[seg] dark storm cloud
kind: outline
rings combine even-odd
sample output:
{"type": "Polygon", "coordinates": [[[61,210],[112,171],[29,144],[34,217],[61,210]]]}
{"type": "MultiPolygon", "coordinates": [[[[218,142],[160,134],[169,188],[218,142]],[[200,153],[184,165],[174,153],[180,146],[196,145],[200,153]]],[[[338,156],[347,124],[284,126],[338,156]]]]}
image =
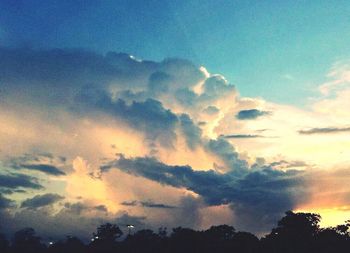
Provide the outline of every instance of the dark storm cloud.
{"type": "Polygon", "coordinates": [[[222,76],[220,75],[213,75],[206,79],[203,85],[204,92],[201,94],[200,99],[202,100],[209,101],[219,98],[217,97],[222,97],[223,95],[228,94],[233,91],[235,91],[235,86],[231,84],[228,84],[227,80],[222,76]]]}
{"type": "Polygon", "coordinates": [[[34,97],[40,98],[40,102],[44,101],[52,106],[61,103],[67,103],[72,93],[80,86],[88,82],[105,82],[110,79],[115,71],[101,56],[88,52],[68,50],[58,50],[40,51],[28,49],[12,49],[0,48],[0,70],[1,82],[0,86],[5,94],[9,93],[12,94],[19,90],[31,98],[30,102],[36,103],[34,97]]]}
{"type": "Polygon", "coordinates": [[[337,133],[350,132],[350,127],[328,127],[326,128],[313,128],[306,130],[298,130],[299,134],[305,135],[320,134],[328,134],[337,133]]]}
{"type": "Polygon", "coordinates": [[[34,170],[42,172],[47,174],[56,176],[65,175],[65,173],[64,172],[60,170],[56,167],[52,165],[44,164],[21,164],[20,163],[19,168],[24,168],[30,170],[34,170]]]}
{"type": "Polygon", "coordinates": [[[133,101],[130,105],[126,103],[126,101],[122,99],[113,100],[111,94],[103,90],[96,89],[86,86],[76,98],[78,103],[83,104],[85,108],[93,109],[102,111],[125,121],[134,128],[142,131],[149,135],[152,138],[160,138],[162,144],[169,144],[175,137],[174,129],[178,120],[177,116],[169,110],[164,108],[161,102],[153,99],[147,99],[146,101],[142,102],[133,101]]]}
{"type": "Polygon", "coordinates": [[[89,206],[81,202],[71,203],[68,202],[64,204],[64,209],[61,210],[63,210],[67,213],[78,215],[79,215],[84,211],[89,210],[89,206]]]}
{"type": "Polygon", "coordinates": [[[156,181],[160,183],[177,187],[184,187],[201,195],[209,205],[216,205],[225,204],[238,201],[242,203],[253,204],[257,201],[261,202],[270,198],[270,201],[276,200],[273,207],[268,205],[265,208],[271,208],[284,209],[293,206],[292,202],[286,193],[286,190],[300,184],[300,172],[292,171],[284,172],[271,169],[265,169],[252,172],[248,172],[243,176],[239,178],[231,172],[225,173],[218,173],[212,170],[206,171],[195,171],[189,166],[170,166],[158,161],[154,158],[148,157],[126,158],[120,155],[120,158],[107,165],[101,167],[102,173],[113,168],[117,168],[132,175],[141,176],[156,181]],[[282,207],[277,206],[282,205],[282,207]]]}
{"type": "Polygon", "coordinates": [[[101,171],[104,172],[109,170],[114,167],[121,169],[123,171],[133,175],[140,176],[156,181],[160,183],[177,187],[183,187],[185,186],[189,189],[193,190],[196,188],[195,192],[200,192],[205,195],[213,195],[213,200],[211,197],[209,202],[214,202],[215,194],[204,194],[208,191],[215,191],[217,188],[208,189],[207,186],[213,184],[222,185],[225,179],[217,175],[214,171],[204,172],[194,172],[190,166],[169,166],[160,162],[154,158],[149,157],[128,159],[121,155],[120,158],[108,164],[101,167],[101,171]]]}
{"type": "Polygon", "coordinates": [[[15,192],[13,190],[0,188],[0,194],[11,194],[15,192]]]}
{"type": "Polygon", "coordinates": [[[153,140],[158,139],[162,145],[172,146],[172,141],[176,138],[175,129],[179,123],[182,130],[186,138],[187,145],[192,149],[198,146],[201,142],[202,131],[192,120],[189,115],[185,114],[177,115],[170,110],[163,107],[162,103],[157,100],[148,98],[144,101],[133,101],[128,104],[125,100],[120,98],[116,100],[112,99],[112,95],[107,92],[107,91],[86,86],[78,95],[76,98],[78,104],[83,105],[82,110],[89,109],[89,113],[91,113],[91,109],[101,111],[120,119],[126,122],[135,129],[145,132],[149,139],[153,140]]]}
{"type": "MultiPolygon", "coordinates": [[[[205,79],[204,83],[202,87],[204,91],[199,95],[197,94],[188,87],[187,86],[180,88],[175,91],[175,97],[177,101],[181,104],[185,106],[192,107],[202,103],[208,104],[225,95],[229,94],[235,90],[235,86],[231,84],[228,84],[226,80],[221,76],[219,75],[215,75],[205,79]]],[[[210,106],[203,110],[208,114],[214,114],[220,110],[214,106],[210,106]]]]}
{"type": "Polygon", "coordinates": [[[99,206],[95,206],[92,208],[98,211],[104,212],[108,212],[108,210],[106,206],[104,205],[97,205],[99,206]]]}
{"type": "Polygon", "coordinates": [[[138,205],[138,201],[134,200],[135,201],[124,201],[120,203],[121,205],[128,206],[137,206],[138,205]]]}
{"type": "Polygon", "coordinates": [[[70,88],[88,83],[106,83],[117,78],[121,80],[132,73],[134,77],[146,72],[152,71],[157,65],[156,63],[144,61],[145,62],[137,62],[128,55],[120,53],[109,53],[105,55],[101,55],[90,51],[67,49],[39,50],[35,50],[26,48],[20,49],[0,48],[0,74],[2,81],[6,81],[9,83],[15,83],[24,87],[26,82],[38,87],[45,83],[53,87],[58,85],[58,88],[70,88]],[[72,81],[67,83],[67,80],[72,81]]]}
{"type": "Polygon", "coordinates": [[[220,111],[217,107],[213,106],[209,106],[202,111],[208,114],[208,115],[212,115],[216,114],[220,111]]]}
{"type": "Polygon", "coordinates": [[[256,109],[251,109],[249,110],[243,110],[239,111],[237,115],[236,116],[237,119],[242,120],[251,120],[256,119],[262,116],[269,115],[272,113],[268,111],[263,111],[256,109]]]}
{"type": "Polygon", "coordinates": [[[194,92],[188,88],[182,88],[175,91],[175,97],[180,104],[187,106],[192,106],[195,104],[198,97],[198,95],[194,92]]]}
{"type": "Polygon", "coordinates": [[[226,166],[237,174],[241,174],[246,172],[248,165],[246,161],[239,158],[239,153],[235,151],[234,147],[226,140],[223,138],[219,138],[215,140],[214,139],[210,139],[206,144],[206,146],[207,150],[221,158],[225,163],[226,166]]]}
{"type": "Polygon", "coordinates": [[[3,193],[1,194],[6,194],[21,193],[26,193],[26,191],[21,189],[11,189],[5,188],[7,189],[3,188],[0,188],[0,194],[3,193]]]}
{"type": "Polygon", "coordinates": [[[64,207],[62,210],[66,213],[77,215],[81,215],[84,212],[94,211],[98,211],[106,213],[108,213],[108,208],[104,205],[100,205],[92,206],[82,202],[77,202],[73,203],[67,202],[65,204],[64,202],[64,207]]]}
{"type": "Polygon", "coordinates": [[[140,206],[148,208],[153,208],[168,209],[172,209],[177,207],[161,203],[157,203],[150,200],[144,201],[140,201],[134,200],[132,201],[125,201],[121,203],[121,205],[128,206],[136,207],[134,206],[140,206]]]}
{"type": "Polygon", "coordinates": [[[130,106],[124,100],[120,99],[113,101],[110,95],[101,91],[93,91],[89,89],[85,89],[80,95],[79,100],[82,101],[87,102],[87,104],[92,105],[99,109],[126,120],[129,124],[136,128],[144,129],[144,130],[148,131],[164,129],[171,129],[177,121],[177,116],[170,111],[164,108],[161,102],[153,99],[148,99],[143,102],[138,102],[134,101],[130,106]]]}
{"type": "Polygon", "coordinates": [[[201,208],[203,207],[203,202],[201,198],[196,198],[189,195],[182,198],[181,199],[178,207],[175,212],[171,213],[174,217],[174,222],[176,226],[195,228],[199,229],[200,225],[202,221],[203,215],[201,212],[201,208]]]}
{"type": "Polygon", "coordinates": [[[65,166],[66,158],[61,156],[57,156],[57,157],[50,153],[40,153],[38,154],[24,154],[23,156],[15,157],[10,158],[5,164],[10,167],[16,169],[24,169],[38,171],[45,173],[45,174],[57,176],[65,175],[65,173],[57,167],[60,166],[65,166]]]}
{"type": "Polygon", "coordinates": [[[56,194],[46,193],[48,194],[38,195],[37,195],[32,198],[27,199],[22,202],[21,206],[22,208],[35,209],[45,206],[51,205],[63,199],[64,199],[64,197],[57,194],[56,194]]]}
{"type": "Polygon", "coordinates": [[[280,160],[282,161],[277,161],[267,164],[269,165],[264,165],[269,167],[278,169],[279,168],[289,168],[304,167],[308,167],[312,166],[303,161],[292,161],[280,160]]]}
{"type": "Polygon", "coordinates": [[[179,116],[179,117],[181,128],[186,138],[187,145],[192,149],[196,148],[201,142],[202,135],[202,131],[192,120],[187,114],[183,114],[179,116]]]}
{"type": "MultiPolygon", "coordinates": [[[[179,119],[177,115],[162,105],[161,96],[165,93],[182,104],[189,106],[217,98],[227,91],[231,91],[234,87],[230,85],[220,76],[214,76],[206,79],[205,75],[199,68],[189,61],[180,59],[169,58],[160,62],[144,61],[138,60],[128,54],[111,52],[104,55],[82,50],[59,49],[51,50],[15,49],[0,48],[0,89],[4,99],[11,101],[15,98],[30,105],[38,106],[48,111],[60,108],[85,117],[95,117],[104,113],[123,121],[135,129],[145,133],[147,139],[165,146],[171,146],[176,137],[175,129],[178,125],[179,119]],[[204,91],[200,96],[196,94],[190,89],[200,82],[205,80],[204,91]]],[[[187,135],[188,145],[195,148],[199,133],[190,121],[183,117],[182,124],[187,135]],[[188,136],[191,132],[195,136],[188,136]]],[[[36,169],[47,173],[60,174],[60,172],[51,167],[44,167],[44,165],[55,166],[58,170],[57,164],[37,162],[35,166],[29,165],[30,169],[36,169]]],[[[22,164],[34,164],[22,162],[22,164]]],[[[216,109],[211,107],[211,111],[216,109]]]]}
{"type": "Polygon", "coordinates": [[[0,175],[0,187],[3,188],[7,188],[11,189],[22,188],[41,189],[43,188],[38,182],[37,178],[30,176],[22,174],[21,174],[12,173],[7,175],[1,174],[0,175]]]}
{"type": "Polygon", "coordinates": [[[148,98],[155,98],[162,93],[175,90],[193,86],[205,78],[204,74],[193,64],[189,61],[180,59],[169,58],[159,62],[145,61],[138,60],[128,54],[122,53],[110,52],[105,55],[100,54],[89,51],[68,49],[38,50],[26,48],[20,49],[16,49],[0,47],[0,86],[2,94],[15,96],[19,97],[23,96],[27,98],[27,102],[39,104],[46,103],[51,107],[69,105],[72,99],[82,88],[88,84],[103,90],[108,90],[111,85],[125,90],[130,94],[141,89],[146,93],[148,98]]]}
{"type": "Polygon", "coordinates": [[[9,199],[5,197],[0,193],[0,209],[4,209],[8,208],[13,207],[15,202],[14,201],[9,199]]]}
{"type": "Polygon", "coordinates": [[[243,174],[238,175],[233,172],[219,173],[212,170],[206,171],[195,171],[189,166],[173,166],[167,165],[153,158],[148,157],[126,158],[120,155],[120,158],[109,163],[101,167],[102,173],[115,168],[136,176],[140,176],[163,184],[190,190],[200,195],[207,205],[214,205],[229,204],[237,217],[243,217],[250,213],[255,215],[249,217],[251,221],[261,221],[258,226],[249,225],[249,223],[241,224],[255,230],[260,227],[266,229],[287,210],[291,210],[299,203],[307,198],[306,190],[303,189],[303,172],[290,170],[285,172],[266,167],[247,171],[243,174]],[[269,219],[265,219],[268,215],[269,219]]]}
{"type": "Polygon", "coordinates": [[[259,138],[263,138],[265,137],[261,135],[249,134],[235,134],[231,135],[227,135],[221,136],[227,139],[244,139],[259,138]]]}
{"type": "Polygon", "coordinates": [[[62,238],[62,235],[74,235],[88,242],[90,241],[91,236],[91,232],[95,231],[98,226],[106,222],[117,223],[127,233],[126,224],[134,224],[137,230],[146,227],[143,222],[147,218],[138,216],[132,216],[125,212],[120,212],[116,214],[109,213],[97,210],[96,207],[90,206],[80,203],[72,203],[68,205],[64,205],[58,212],[53,213],[44,208],[31,209],[27,208],[23,208],[14,213],[11,213],[4,209],[0,211],[1,215],[0,226],[9,236],[16,231],[25,227],[33,227],[43,239],[58,239],[62,238]],[[85,211],[93,211],[92,215],[87,216],[82,213],[85,211]]]}
{"type": "Polygon", "coordinates": [[[143,207],[152,208],[168,209],[172,209],[176,208],[175,206],[167,205],[168,204],[157,203],[150,201],[141,201],[140,203],[143,207]]]}
{"type": "Polygon", "coordinates": [[[115,219],[116,224],[120,225],[122,229],[126,229],[128,225],[132,225],[137,229],[139,229],[145,227],[146,216],[134,216],[127,214],[129,213],[125,213],[115,219]]]}
{"type": "Polygon", "coordinates": [[[167,93],[171,84],[171,81],[173,81],[173,77],[172,76],[168,74],[163,72],[158,71],[153,73],[149,76],[148,88],[151,94],[158,95],[163,93],[167,93]]]}

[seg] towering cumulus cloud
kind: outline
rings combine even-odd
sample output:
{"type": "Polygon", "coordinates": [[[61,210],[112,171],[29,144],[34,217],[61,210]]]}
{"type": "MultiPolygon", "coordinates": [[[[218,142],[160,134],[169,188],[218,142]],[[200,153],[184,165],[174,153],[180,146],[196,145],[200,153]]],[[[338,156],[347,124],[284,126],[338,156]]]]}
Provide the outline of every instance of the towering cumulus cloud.
{"type": "MultiPolygon", "coordinates": [[[[0,212],[6,219],[0,219],[0,225],[10,232],[23,227],[33,226],[44,236],[56,236],[73,233],[85,238],[100,223],[106,221],[122,224],[134,224],[137,228],[167,226],[183,226],[202,228],[221,223],[233,224],[238,228],[260,233],[267,232],[286,210],[345,206],[347,186],[338,184],[337,189],[328,186],[341,174],[349,177],[340,170],[328,171],[335,166],[331,151],[318,159],[312,159],[312,148],[316,142],[323,147],[314,137],[318,134],[332,133],[332,137],[347,134],[348,128],[345,121],[334,120],[332,115],[325,121],[326,112],[320,110],[320,104],[333,103],[340,97],[318,101],[307,110],[271,103],[262,99],[240,97],[234,85],[218,74],[211,74],[204,68],[182,59],[166,59],[160,62],[141,60],[127,54],[111,52],[104,55],[86,51],[61,49],[51,50],[14,49],[0,48],[0,212]],[[322,201],[317,196],[321,188],[324,197],[322,201]],[[327,129],[324,123],[340,126],[327,129]],[[319,182],[314,181],[315,174],[319,177],[319,182]]],[[[339,152],[334,141],[334,152],[339,152]]]]}

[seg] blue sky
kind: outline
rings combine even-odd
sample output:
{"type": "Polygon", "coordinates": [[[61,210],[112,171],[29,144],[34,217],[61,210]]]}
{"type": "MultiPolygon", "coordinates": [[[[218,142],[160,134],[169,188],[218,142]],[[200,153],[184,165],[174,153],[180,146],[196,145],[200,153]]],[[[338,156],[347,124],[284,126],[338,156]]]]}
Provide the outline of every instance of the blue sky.
{"type": "Polygon", "coordinates": [[[2,0],[0,4],[0,43],[5,46],[47,48],[57,47],[84,48],[104,53],[108,51],[127,52],[143,59],[160,60],[166,57],[178,57],[192,60],[196,64],[206,66],[210,73],[221,73],[237,86],[243,96],[261,96],[272,101],[296,105],[305,105],[307,97],[317,95],[315,90],[324,80],[325,75],[333,63],[349,56],[350,48],[350,22],[349,17],[350,5],[348,1],[199,1],[79,1],[19,1],[2,0]]]}

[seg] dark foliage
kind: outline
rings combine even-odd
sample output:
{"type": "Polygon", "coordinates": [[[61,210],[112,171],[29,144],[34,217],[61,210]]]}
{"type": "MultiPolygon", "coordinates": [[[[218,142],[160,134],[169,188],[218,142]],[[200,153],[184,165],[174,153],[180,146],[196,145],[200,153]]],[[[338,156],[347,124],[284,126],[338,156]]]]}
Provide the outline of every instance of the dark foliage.
{"type": "Polygon", "coordinates": [[[289,210],[284,217],[278,222],[277,227],[272,229],[271,233],[260,239],[248,232],[238,232],[231,226],[225,225],[215,226],[203,231],[197,231],[187,228],[177,227],[168,235],[166,228],[160,228],[158,233],[148,229],[140,230],[123,237],[123,231],[115,224],[106,223],[98,227],[89,244],[85,244],[77,238],[69,236],[64,240],[44,243],[35,233],[33,228],[25,228],[15,233],[11,243],[0,232],[0,253],[7,253],[119,253],[210,253],[214,252],[227,253],[316,253],[350,252],[350,221],[336,227],[320,228],[319,223],[321,218],[318,214],[308,213],[295,213],[289,210]]]}

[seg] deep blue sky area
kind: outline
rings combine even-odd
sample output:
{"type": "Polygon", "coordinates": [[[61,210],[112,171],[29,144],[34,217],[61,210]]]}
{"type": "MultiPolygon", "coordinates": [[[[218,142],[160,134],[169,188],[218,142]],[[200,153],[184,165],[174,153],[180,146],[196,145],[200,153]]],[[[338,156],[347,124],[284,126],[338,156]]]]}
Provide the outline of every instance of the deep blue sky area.
{"type": "Polygon", "coordinates": [[[179,57],[191,60],[196,64],[205,66],[209,72],[223,74],[230,82],[235,83],[243,96],[261,96],[272,101],[303,106],[308,97],[315,95],[317,86],[324,82],[326,74],[334,62],[348,58],[350,54],[350,1],[300,1],[296,0],[272,1],[253,1],[249,0],[239,1],[207,0],[155,1],[117,0],[113,1],[69,0],[0,0],[0,42],[1,46],[45,48],[83,48],[103,53],[110,51],[126,52],[142,59],[159,60],[168,57],[179,57]]]}

